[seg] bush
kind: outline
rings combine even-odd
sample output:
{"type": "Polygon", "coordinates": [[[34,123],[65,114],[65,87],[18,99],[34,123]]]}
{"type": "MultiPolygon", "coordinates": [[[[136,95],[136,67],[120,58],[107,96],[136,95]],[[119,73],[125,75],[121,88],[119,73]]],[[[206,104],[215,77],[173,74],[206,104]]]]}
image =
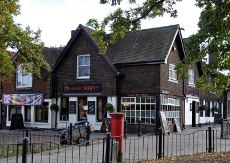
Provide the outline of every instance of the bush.
{"type": "Polygon", "coordinates": [[[218,112],[220,110],[216,107],[214,107],[212,108],[213,112],[218,112]]]}
{"type": "Polygon", "coordinates": [[[207,109],[208,108],[204,105],[201,105],[199,108],[200,111],[206,111],[207,109]]]}
{"type": "Polygon", "coordinates": [[[58,105],[53,103],[52,103],[50,107],[51,110],[57,112],[59,109],[58,105]]]}
{"type": "Polygon", "coordinates": [[[104,109],[106,112],[113,112],[114,110],[114,108],[112,104],[110,103],[106,103],[104,109]]]}

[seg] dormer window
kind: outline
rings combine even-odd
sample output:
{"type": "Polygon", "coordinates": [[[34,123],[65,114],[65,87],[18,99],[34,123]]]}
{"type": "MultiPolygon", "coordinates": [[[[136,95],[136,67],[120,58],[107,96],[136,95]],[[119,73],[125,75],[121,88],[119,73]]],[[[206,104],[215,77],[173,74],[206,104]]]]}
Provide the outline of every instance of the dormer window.
{"type": "Polygon", "coordinates": [[[25,72],[25,69],[24,71],[22,65],[18,65],[17,67],[16,82],[16,88],[31,88],[32,86],[32,73],[25,72]]]}
{"type": "Polygon", "coordinates": [[[77,79],[89,79],[90,77],[90,55],[88,54],[86,55],[81,55],[77,56],[77,79]]]}
{"type": "Polygon", "coordinates": [[[190,69],[189,68],[188,77],[188,83],[190,86],[194,86],[195,84],[195,74],[194,70],[190,69]]]}

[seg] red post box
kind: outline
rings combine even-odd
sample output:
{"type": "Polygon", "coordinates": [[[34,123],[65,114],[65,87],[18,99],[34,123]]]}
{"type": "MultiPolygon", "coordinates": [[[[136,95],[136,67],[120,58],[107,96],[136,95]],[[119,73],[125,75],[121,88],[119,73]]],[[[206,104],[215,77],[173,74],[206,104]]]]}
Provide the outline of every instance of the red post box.
{"type": "Polygon", "coordinates": [[[123,151],[124,144],[123,146],[124,142],[124,113],[119,112],[117,113],[110,113],[111,119],[111,134],[114,139],[118,141],[119,145],[118,146],[118,159],[116,160],[121,161],[122,161],[123,153],[124,149],[123,151]]]}

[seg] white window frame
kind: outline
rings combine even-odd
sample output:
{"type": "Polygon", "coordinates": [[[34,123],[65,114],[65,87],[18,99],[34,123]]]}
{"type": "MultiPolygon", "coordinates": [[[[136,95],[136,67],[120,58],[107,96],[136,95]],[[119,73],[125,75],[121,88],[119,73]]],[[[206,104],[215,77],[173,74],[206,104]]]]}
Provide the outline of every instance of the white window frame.
{"type": "Polygon", "coordinates": [[[86,54],[84,55],[78,55],[77,58],[77,79],[89,79],[90,77],[90,54],[86,54]],[[79,74],[79,58],[82,57],[89,57],[89,65],[80,65],[83,66],[89,66],[89,76],[79,76],[80,72],[79,74]]]}
{"type": "Polygon", "coordinates": [[[188,74],[188,84],[191,86],[195,86],[195,71],[191,69],[189,69],[188,74]]]}
{"type": "Polygon", "coordinates": [[[32,86],[32,80],[33,82],[32,74],[31,72],[27,73],[23,73],[22,67],[21,63],[20,65],[17,65],[17,69],[16,80],[16,88],[31,88],[32,86]]]}
{"type": "Polygon", "coordinates": [[[161,105],[162,109],[160,110],[165,111],[166,117],[169,122],[172,122],[174,118],[175,119],[180,119],[180,99],[174,98],[161,97],[161,105]]]}
{"type": "Polygon", "coordinates": [[[125,118],[127,121],[127,123],[135,124],[139,122],[139,119],[141,119],[143,124],[152,124],[151,119],[155,119],[156,117],[156,97],[152,96],[146,96],[144,97],[121,97],[121,105],[125,106],[129,106],[134,105],[134,108],[131,109],[131,106],[128,110],[121,108],[121,111],[125,113],[125,118]],[[150,109],[148,111],[146,107],[148,105],[149,105],[150,105],[150,109]],[[141,109],[141,105],[142,105],[146,108],[143,110],[141,109]],[[142,116],[142,112],[146,113],[144,115],[146,116],[142,116]],[[131,121],[131,118],[134,118],[134,122],[131,121]],[[140,108],[138,110],[137,108],[137,104],[140,108]],[[141,100],[141,98],[144,98],[144,101],[141,100]],[[139,102],[136,101],[138,101],[137,98],[139,98],[139,102]],[[147,97],[149,100],[151,101],[147,101],[147,97]],[[149,115],[147,114],[148,112],[149,114],[149,115]],[[153,108],[151,107],[154,106],[153,108]],[[139,115],[138,113],[139,111],[139,115]]]}
{"type": "Polygon", "coordinates": [[[177,84],[178,80],[177,77],[177,73],[175,69],[175,65],[173,64],[169,64],[169,81],[176,82],[177,84]]]}

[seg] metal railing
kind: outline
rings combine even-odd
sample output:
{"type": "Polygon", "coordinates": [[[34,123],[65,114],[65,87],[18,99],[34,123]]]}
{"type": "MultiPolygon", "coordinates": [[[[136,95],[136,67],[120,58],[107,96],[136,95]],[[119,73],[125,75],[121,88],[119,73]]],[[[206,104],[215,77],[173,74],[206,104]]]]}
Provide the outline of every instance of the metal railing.
{"type": "MultiPolygon", "coordinates": [[[[61,145],[59,142],[48,142],[30,141],[30,134],[28,134],[28,138],[24,138],[21,143],[0,143],[0,162],[7,163],[73,163],[77,162],[82,163],[107,163],[117,161],[120,155],[117,149],[120,149],[120,145],[116,138],[113,138],[110,133],[109,133],[99,135],[102,137],[96,137],[89,139],[84,143],[81,144],[71,143],[61,145]]],[[[187,155],[210,152],[225,152],[230,151],[230,139],[221,136],[223,135],[219,128],[213,128],[209,127],[202,130],[187,130],[186,132],[176,133],[163,133],[160,129],[158,133],[153,133],[139,136],[135,135],[126,135],[126,139],[124,139],[122,158],[123,161],[128,162],[138,162],[142,160],[152,160],[167,157],[187,155]]],[[[45,137],[43,140],[47,140],[45,137]]]]}

